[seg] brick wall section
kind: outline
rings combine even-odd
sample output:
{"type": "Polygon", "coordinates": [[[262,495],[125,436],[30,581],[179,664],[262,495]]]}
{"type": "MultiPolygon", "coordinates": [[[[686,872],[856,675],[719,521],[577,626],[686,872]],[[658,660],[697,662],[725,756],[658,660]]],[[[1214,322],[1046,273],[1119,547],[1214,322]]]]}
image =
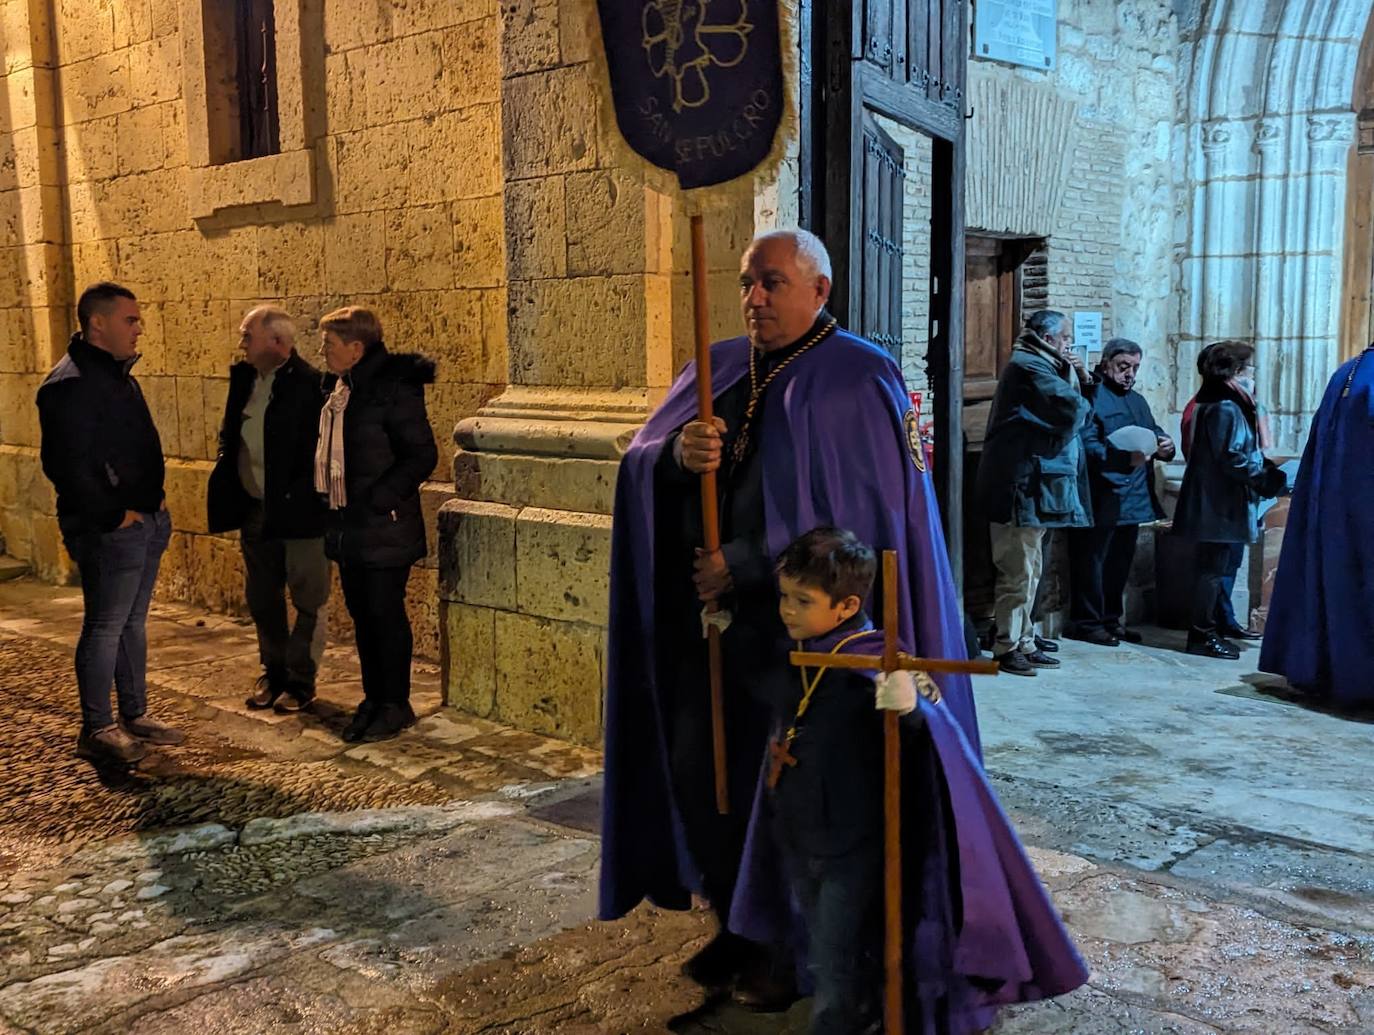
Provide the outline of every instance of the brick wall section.
{"type": "Polygon", "coordinates": [[[1047,296],[1049,307],[1071,313],[1076,310],[1103,312],[1103,340],[1112,336],[1116,262],[1122,234],[1122,207],[1125,199],[1124,168],[1121,134],[1103,132],[1102,128],[1080,118],[1077,141],[1059,216],[1047,245],[1047,296]]]}

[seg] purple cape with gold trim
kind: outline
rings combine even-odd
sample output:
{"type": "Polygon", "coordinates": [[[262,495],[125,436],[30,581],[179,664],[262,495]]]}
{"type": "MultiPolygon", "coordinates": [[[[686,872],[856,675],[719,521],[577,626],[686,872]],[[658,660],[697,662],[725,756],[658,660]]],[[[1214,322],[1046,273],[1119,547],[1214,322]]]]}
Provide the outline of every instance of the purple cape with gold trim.
{"type": "MultiPolygon", "coordinates": [[[[774,556],[802,533],[824,524],[847,528],[878,551],[893,549],[899,554],[901,641],[925,657],[967,658],[963,629],[931,481],[914,460],[907,428],[911,404],[898,367],[884,350],[841,329],[812,350],[795,358],[771,383],[759,430],[768,552],[774,556]]],[[[689,365],[631,444],[620,466],[613,519],[599,916],[618,919],[645,899],[669,908],[684,908],[702,885],[672,793],[664,715],[655,678],[659,631],[654,623],[654,467],[670,435],[696,415],[694,363],[689,365]]],[[[1049,953],[1073,979],[1045,982],[1058,992],[1082,982],[1082,966],[1057,921],[1009,826],[1001,821],[1010,845],[979,859],[962,880],[970,888],[1017,884],[1018,892],[967,905],[964,925],[971,933],[1045,929],[1049,953]],[[998,913],[999,922],[969,924],[969,910],[998,913]],[[1028,901],[1033,912],[1022,925],[1016,911],[1028,901]],[[1004,857],[1021,860],[1011,873],[1004,870],[1004,857]]],[[[980,772],[981,749],[969,677],[941,674],[942,716],[960,744],[956,769],[980,772]]],[[[741,337],[712,345],[713,397],[747,375],[749,342],[741,337]]],[[[1012,945],[977,946],[959,939],[960,953],[1014,960],[1034,957],[1012,945]]],[[[989,800],[981,809],[999,810],[985,782],[969,789],[970,801],[989,800]]],[[[742,915],[767,913],[766,902],[757,911],[739,890],[731,907],[742,915]]],[[[1008,1001],[1030,997],[1019,990],[1030,974],[1008,1001]]],[[[988,976],[1002,973],[990,958],[988,976]]],[[[991,825],[971,825],[968,837],[991,825]]]]}

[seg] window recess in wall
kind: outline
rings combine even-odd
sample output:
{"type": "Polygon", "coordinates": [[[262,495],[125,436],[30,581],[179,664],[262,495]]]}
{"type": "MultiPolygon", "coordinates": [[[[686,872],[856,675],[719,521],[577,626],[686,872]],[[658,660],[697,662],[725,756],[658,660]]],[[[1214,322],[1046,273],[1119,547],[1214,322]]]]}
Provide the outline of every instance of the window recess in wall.
{"type": "Polygon", "coordinates": [[[306,126],[304,95],[305,73],[300,0],[181,0],[183,51],[190,173],[188,184],[193,218],[204,219],[234,208],[258,207],[260,217],[270,218],[271,206],[280,206],[285,217],[294,217],[316,202],[313,144],[306,126]]]}

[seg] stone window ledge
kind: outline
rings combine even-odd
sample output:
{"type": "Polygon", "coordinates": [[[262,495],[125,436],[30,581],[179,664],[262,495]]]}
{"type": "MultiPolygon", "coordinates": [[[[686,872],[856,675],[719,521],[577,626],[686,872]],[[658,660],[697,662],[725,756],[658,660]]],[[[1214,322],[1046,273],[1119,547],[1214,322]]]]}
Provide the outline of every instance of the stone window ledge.
{"type": "Polygon", "coordinates": [[[307,150],[298,150],[227,164],[190,169],[188,180],[190,215],[196,219],[209,218],[225,210],[239,207],[277,204],[292,207],[312,204],[315,200],[314,152],[307,150]]]}

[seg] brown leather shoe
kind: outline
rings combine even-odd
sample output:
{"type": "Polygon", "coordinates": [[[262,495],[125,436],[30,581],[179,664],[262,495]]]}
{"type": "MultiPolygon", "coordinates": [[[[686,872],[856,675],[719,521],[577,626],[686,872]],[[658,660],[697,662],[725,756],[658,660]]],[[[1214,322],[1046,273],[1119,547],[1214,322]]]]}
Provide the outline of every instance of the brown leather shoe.
{"type": "Polygon", "coordinates": [[[77,742],[76,753],[80,757],[96,762],[132,765],[146,756],[146,747],[115,723],[97,730],[81,732],[77,742]]]}
{"type": "Polygon", "coordinates": [[[245,702],[248,708],[260,710],[272,708],[286,690],[284,682],[272,674],[264,674],[258,678],[255,693],[247,698],[245,702]]]}
{"type": "Polygon", "coordinates": [[[140,740],[159,745],[172,746],[182,744],[186,735],[181,731],[146,715],[131,719],[121,718],[120,724],[127,733],[140,740]]]}
{"type": "Polygon", "coordinates": [[[302,683],[292,683],[287,685],[284,692],[279,696],[273,705],[273,710],[279,714],[289,714],[301,712],[309,708],[315,696],[315,687],[302,683]]]}

